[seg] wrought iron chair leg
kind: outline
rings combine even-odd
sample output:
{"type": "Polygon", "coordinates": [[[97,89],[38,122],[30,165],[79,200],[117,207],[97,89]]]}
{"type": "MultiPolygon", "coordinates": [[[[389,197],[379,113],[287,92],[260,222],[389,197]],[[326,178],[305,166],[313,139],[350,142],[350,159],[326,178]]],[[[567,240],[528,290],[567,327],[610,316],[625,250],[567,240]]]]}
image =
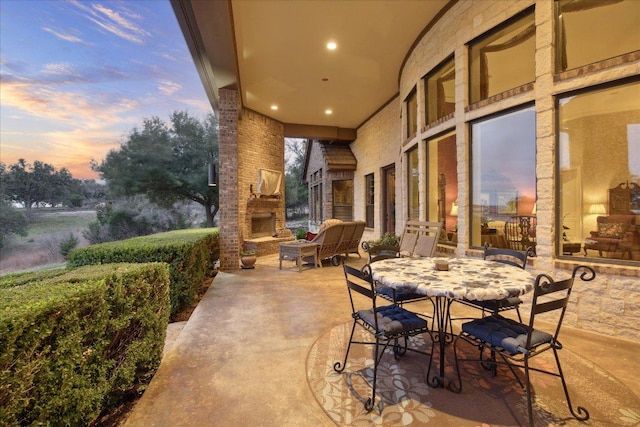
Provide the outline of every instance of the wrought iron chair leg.
{"type": "MultiPolygon", "coordinates": [[[[509,369],[521,388],[525,389],[525,386],[517,373],[514,368],[512,364],[508,362],[505,356],[501,353],[496,353],[500,355],[504,363],[509,369]]],[[[529,381],[529,377],[527,372],[526,375],[527,384],[529,381]]],[[[525,361],[528,360],[525,357],[525,361]]],[[[526,372],[528,368],[526,368],[525,371],[526,372]]]]}
{"type": "Polygon", "coordinates": [[[346,366],[346,363],[352,342],[356,326],[356,322],[354,321],[351,332],[347,349],[346,350],[344,360],[342,363],[339,361],[335,362],[333,366],[334,370],[334,371],[339,373],[343,372],[346,366]]]}
{"type": "Polygon", "coordinates": [[[483,356],[485,347],[483,345],[479,345],[479,358],[481,366],[486,370],[491,372],[492,376],[495,377],[497,376],[497,365],[495,355],[495,350],[490,349],[490,356],[488,359],[484,359],[483,356]]]}
{"type": "Polygon", "coordinates": [[[379,348],[380,344],[379,340],[380,339],[376,338],[374,354],[374,368],[373,373],[372,394],[370,398],[366,401],[365,405],[365,409],[367,412],[371,412],[374,406],[375,401],[376,389],[377,371],[380,360],[389,342],[387,342],[381,352],[379,348]]]}
{"type": "Polygon", "coordinates": [[[586,408],[579,406],[576,407],[577,411],[573,408],[570,398],[568,390],[561,367],[559,358],[556,347],[551,349],[553,349],[558,371],[564,390],[567,401],[568,407],[572,415],[577,419],[581,421],[585,421],[589,419],[590,415],[586,408]]]}
{"type": "Polygon", "coordinates": [[[528,421],[529,427],[534,427],[533,419],[532,400],[529,367],[529,358],[525,356],[524,362],[526,382],[527,407],[528,421]]]}
{"type": "Polygon", "coordinates": [[[520,311],[518,306],[516,305],[515,309],[520,323],[522,323],[522,319],[520,311]]]}
{"type": "Polygon", "coordinates": [[[394,358],[397,360],[402,356],[406,354],[408,347],[408,337],[404,335],[404,345],[400,344],[400,339],[395,339],[393,348],[394,354],[394,358]]]}

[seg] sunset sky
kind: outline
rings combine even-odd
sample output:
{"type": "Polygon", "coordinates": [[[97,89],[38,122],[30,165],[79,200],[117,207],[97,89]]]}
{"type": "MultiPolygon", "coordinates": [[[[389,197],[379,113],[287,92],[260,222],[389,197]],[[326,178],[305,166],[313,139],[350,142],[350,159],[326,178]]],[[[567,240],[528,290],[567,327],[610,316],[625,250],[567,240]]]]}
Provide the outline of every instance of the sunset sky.
{"type": "Polygon", "coordinates": [[[211,109],[168,0],[124,1],[70,1],[0,0],[0,72],[1,76],[0,111],[0,161],[9,166],[23,157],[29,164],[38,159],[59,169],[65,167],[78,179],[99,178],[90,168],[91,158],[101,161],[110,149],[118,147],[132,129],[141,125],[143,119],[157,116],[167,122],[172,111],[185,111],[198,118],[203,118],[211,109]]]}

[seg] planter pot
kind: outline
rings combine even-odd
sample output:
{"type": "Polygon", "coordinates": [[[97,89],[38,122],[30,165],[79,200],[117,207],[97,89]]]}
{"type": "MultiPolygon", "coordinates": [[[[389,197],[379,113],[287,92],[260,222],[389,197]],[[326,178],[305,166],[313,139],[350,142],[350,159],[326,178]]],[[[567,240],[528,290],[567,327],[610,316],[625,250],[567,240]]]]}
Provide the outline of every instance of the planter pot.
{"type": "Polygon", "coordinates": [[[254,265],[258,257],[254,254],[243,254],[245,255],[241,255],[241,260],[242,268],[245,269],[252,269],[256,267],[254,265]]]}

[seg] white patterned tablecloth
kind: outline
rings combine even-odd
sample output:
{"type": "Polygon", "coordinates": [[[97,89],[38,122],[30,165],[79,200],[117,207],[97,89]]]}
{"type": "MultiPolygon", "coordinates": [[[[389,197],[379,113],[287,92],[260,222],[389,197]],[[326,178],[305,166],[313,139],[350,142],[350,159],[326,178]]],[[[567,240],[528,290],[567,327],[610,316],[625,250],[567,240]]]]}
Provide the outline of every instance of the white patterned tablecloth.
{"type": "Polygon", "coordinates": [[[412,258],[406,257],[381,260],[371,264],[372,277],[381,285],[397,289],[407,289],[419,294],[435,297],[444,297],[452,299],[464,299],[480,301],[487,300],[495,300],[522,295],[532,290],[535,282],[535,277],[529,272],[520,268],[492,261],[470,258],[412,258]],[[450,271],[438,271],[435,267],[436,262],[448,262],[450,271]]]}

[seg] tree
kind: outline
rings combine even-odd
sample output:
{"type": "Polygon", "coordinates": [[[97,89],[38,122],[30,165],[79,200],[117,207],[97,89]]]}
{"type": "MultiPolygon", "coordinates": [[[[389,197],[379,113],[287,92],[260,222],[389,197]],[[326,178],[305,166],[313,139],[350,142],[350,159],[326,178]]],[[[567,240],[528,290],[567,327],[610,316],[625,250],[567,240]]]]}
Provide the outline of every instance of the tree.
{"type": "Polygon", "coordinates": [[[99,183],[92,179],[79,180],[78,188],[74,188],[73,194],[79,193],[83,200],[83,205],[93,207],[100,203],[106,202],[107,190],[107,185],[99,183]]]}
{"type": "Polygon", "coordinates": [[[217,120],[211,113],[202,122],[190,116],[187,112],[174,112],[171,116],[171,127],[168,126],[157,117],[143,120],[142,129],[134,128],[119,149],[111,150],[100,164],[92,162],[93,169],[99,173],[106,182],[112,195],[117,196],[146,195],[149,200],[163,207],[171,207],[176,201],[189,200],[204,206],[208,227],[213,226],[213,219],[218,210],[218,187],[208,187],[208,164],[212,162],[217,163],[218,147],[217,120]]]}
{"type": "Polygon", "coordinates": [[[308,205],[308,188],[303,182],[303,178],[306,144],[302,144],[297,140],[285,138],[286,150],[288,156],[285,173],[285,177],[286,199],[285,204],[287,209],[297,210],[304,206],[308,205]]]}
{"type": "Polygon", "coordinates": [[[15,234],[23,236],[27,236],[27,230],[28,222],[25,216],[19,211],[11,206],[4,200],[0,198],[0,248],[1,250],[10,235],[15,234]]]}
{"type": "Polygon", "coordinates": [[[41,206],[47,204],[55,206],[65,201],[70,190],[73,179],[66,167],[57,172],[54,166],[37,160],[32,165],[20,158],[17,163],[9,166],[8,171],[3,165],[2,176],[3,192],[7,200],[23,204],[28,214],[34,206],[41,206]]]}

